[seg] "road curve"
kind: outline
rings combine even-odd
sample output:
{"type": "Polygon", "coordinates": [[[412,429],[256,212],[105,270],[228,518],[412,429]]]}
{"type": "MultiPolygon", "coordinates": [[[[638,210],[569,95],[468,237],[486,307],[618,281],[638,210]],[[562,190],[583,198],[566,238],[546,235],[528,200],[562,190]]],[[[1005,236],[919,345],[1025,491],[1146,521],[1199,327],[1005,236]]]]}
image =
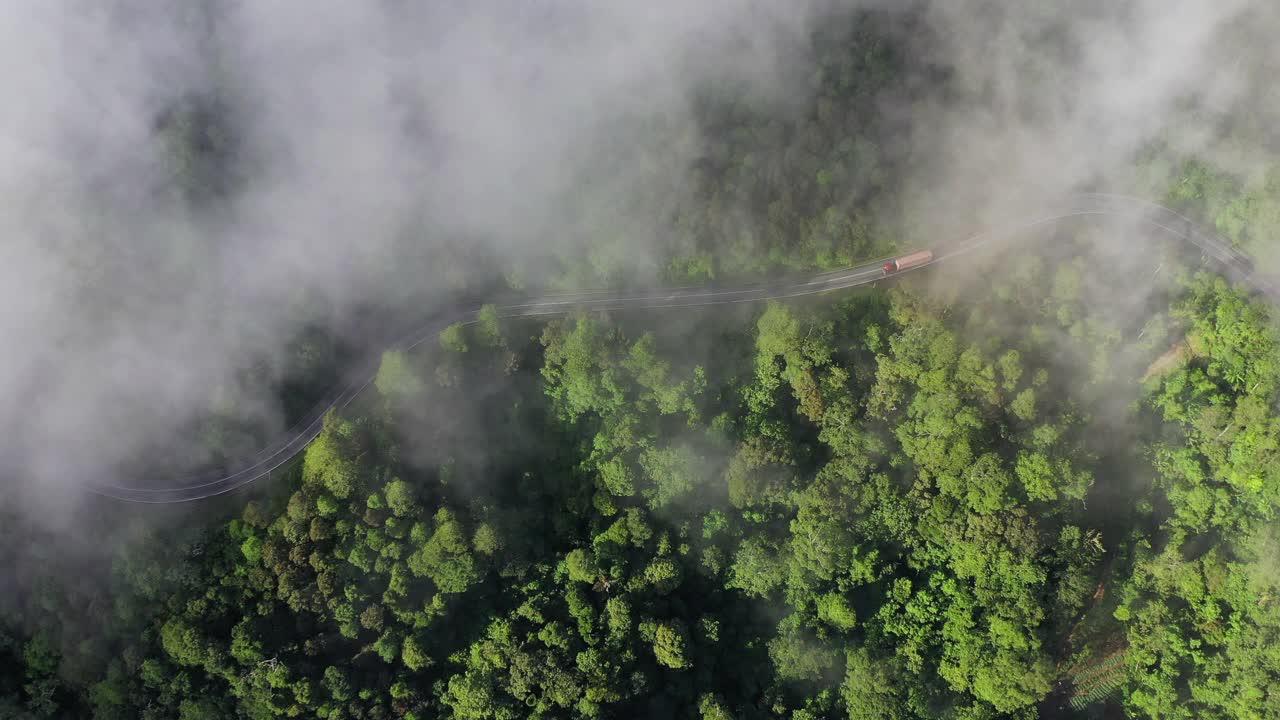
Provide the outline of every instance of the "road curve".
{"type": "MultiPolygon", "coordinates": [[[[87,483],[87,489],[96,494],[125,501],[156,504],[185,502],[208,498],[235,490],[267,475],[289,462],[320,434],[327,412],[344,409],[372,382],[384,351],[412,349],[435,337],[449,325],[475,323],[480,306],[455,306],[439,311],[423,325],[384,346],[371,349],[351,376],[357,380],[334,387],[305,418],[258,452],[226,470],[220,469],[156,484],[129,486],[101,483],[87,483]]],[[[862,286],[884,279],[881,259],[849,268],[783,281],[732,287],[685,287],[623,292],[609,290],[555,293],[494,303],[500,318],[518,318],[562,315],[579,309],[589,312],[679,308],[748,303],[805,296],[862,286]]],[[[1127,218],[1192,243],[1211,259],[1234,281],[1244,283],[1273,299],[1280,299],[1280,282],[1255,273],[1248,258],[1233,249],[1227,241],[1171,209],[1143,199],[1114,194],[1090,193],[1071,196],[1061,206],[993,231],[982,232],[948,244],[932,246],[935,258],[929,263],[900,271],[894,277],[955,258],[994,240],[1008,238],[1033,229],[1089,216],[1127,218]]]]}

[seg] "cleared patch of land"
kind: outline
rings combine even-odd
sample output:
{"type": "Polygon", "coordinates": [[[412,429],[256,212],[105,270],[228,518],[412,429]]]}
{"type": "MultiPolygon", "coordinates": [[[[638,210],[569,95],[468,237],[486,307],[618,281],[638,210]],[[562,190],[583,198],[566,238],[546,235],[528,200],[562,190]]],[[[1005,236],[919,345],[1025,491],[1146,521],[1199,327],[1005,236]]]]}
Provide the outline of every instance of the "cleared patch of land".
{"type": "Polygon", "coordinates": [[[1202,355],[1197,349],[1198,345],[1194,337],[1184,336],[1175,341],[1166,352],[1154,360],[1146,369],[1141,379],[1143,383],[1163,376],[1182,367],[1191,360],[1202,355]]]}

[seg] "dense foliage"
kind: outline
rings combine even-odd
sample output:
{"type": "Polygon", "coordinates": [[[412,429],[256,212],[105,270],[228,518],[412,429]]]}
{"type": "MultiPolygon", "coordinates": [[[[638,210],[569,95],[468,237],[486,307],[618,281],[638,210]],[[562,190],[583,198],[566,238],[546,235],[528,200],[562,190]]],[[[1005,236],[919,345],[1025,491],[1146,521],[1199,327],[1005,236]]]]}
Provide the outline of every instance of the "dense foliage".
{"type": "MultiPolygon", "coordinates": [[[[475,325],[449,327],[429,351],[388,353],[361,404],[327,418],[323,435],[272,485],[172,518],[112,507],[99,522],[115,531],[108,560],[92,552],[59,554],[58,541],[4,510],[0,565],[15,578],[0,608],[0,718],[615,718],[1020,718],[1098,714],[1106,701],[1140,718],[1276,717],[1280,706],[1280,581],[1275,560],[1280,499],[1280,352],[1270,310],[1168,246],[1126,261],[1160,277],[1138,288],[1125,262],[1100,271],[1087,260],[1104,230],[1084,224],[991,265],[974,258],[975,289],[910,281],[812,301],[679,314],[574,315],[545,322],[502,323],[488,307],[475,325]]],[[[710,98],[704,110],[718,140],[692,174],[663,256],[665,278],[681,282],[850,263],[890,248],[877,208],[889,201],[896,159],[875,145],[885,120],[861,107],[903,59],[861,24],[823,30],[813,107],[783,122],[710,98]]],[[[1247,250],[1277,221],[1274,176],[1255,188],[1155,148],[1142,165],[1168,200],[1211,221],[1247,250]]],[[[565,278],[615,277],[611,238],[566,265],[565,278]]],[[[330,374],[336,353],[309,336],[297,354],[330,374]]],[[[207,110],[188,109],[171,119],[186,134],[207,110]]],[[[181,155],[203,186],[208,158],[181,155]]]]}
{"type": "Polygon", "coordinates": [[[1131,420],[1146,432],[1127,459],[1104,458],[1090,428],[1101,405],[1082,390],[1137,382],[1118,358],[1122,326],[1088,311],[1071,267],[1031,255],[969,312],[936,293],[908,287],[805,306],[772,304],[729,323],[718,317],[702,363],[674,331],[640,318],[581,317],[503,327],[490,312],[475,326],[451,328],[431,354],[388,354],[365,407],[329,422],[288,479],[294,489],[250,500],[236,519],[190,534],[181,555],[145,539],[122,550],[113,565],[109,600],[61,593],[52,585],[27,589],[20,624],[3,636],[9,714],[51,718],[76,705],[98,717],[736,717],[969,718],[1034,716],[1072,693],[1069,668],[1124,654],[1126,706],[1149,717],[1264,717],[1278,691],[1276,581],[1272,571],[1280,424],[1271,411],[1277,355],[1266,312],[1210,276],[1175,272],[1180,293],[1162,334],[1188,338],[1175,364],[1156,361],[1131,420]],[[1096,481],[1122,461],[1150,479],[1136,484],[1137,506],[1089,512],[1087,500],[1107,497],[1096,481]],[[1083,374],[1058,332],[1096,355],[1083,374]]]}

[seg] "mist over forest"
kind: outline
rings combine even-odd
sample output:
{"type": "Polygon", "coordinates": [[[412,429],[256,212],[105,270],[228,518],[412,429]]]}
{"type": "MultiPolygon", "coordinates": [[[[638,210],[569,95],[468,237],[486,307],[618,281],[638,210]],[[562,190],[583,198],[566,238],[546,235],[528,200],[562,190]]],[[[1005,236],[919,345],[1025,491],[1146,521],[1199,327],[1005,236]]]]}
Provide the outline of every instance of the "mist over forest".
{"type": "Polygon", "coordinates": [[[631,4],[557,0],[456,3],[61,0],[0,7],[0,54],[13,96],[0,113],[0,397],[0,718],[504,718],[1280,718],[1280,347],[1273,310],[1280,276],[1280,102],[1269,86],[1280,67],[1280,7],[1257,0],[1085,0],[1065,5],[1004,0],[711,0],[631,4]],[[866,265],[879,279],[860,287],[784,300],[691,308],[575,306],[543,317],[515,317],[504,304],[548,294],[795,282],[866,265]],[[324,415],[320,436],[265,478],[205,500],[151,505],[103,497],[123,488],[140,495],[232,471],[375,367],[377,376],[348,404],[324,415]],[[925,249],[940,261],[900,275],[877,265],[925,249]],[[411,350],[388,343],[443,318],[447,327],[411,350]]]}

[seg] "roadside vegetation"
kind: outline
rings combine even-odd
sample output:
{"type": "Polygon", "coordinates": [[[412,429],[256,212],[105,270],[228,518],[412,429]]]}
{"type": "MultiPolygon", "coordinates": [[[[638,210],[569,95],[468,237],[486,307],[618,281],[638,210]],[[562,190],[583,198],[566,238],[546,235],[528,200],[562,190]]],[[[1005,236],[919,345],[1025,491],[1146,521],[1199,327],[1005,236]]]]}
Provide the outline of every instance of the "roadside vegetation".
{"type": "MultiPolygon", "coordinates": [[[[418,352],[386,354],[374,385],[281,475],[244,493],[176,511],[106,505],[87,526],[112,553],[75,566],[22,517],[0,508],[0,568],[22,568],[0,602],[0,718],[257,719],[768,718],[882,720],[1100,717],[1107,711],[1154,719],[1275,717],[1280,703],[1280,412],[1280,356],[1272,307],[1223,280],[1186,249],[1135,233],[1083,223],[993,246],[961,267],[800,302],[676,313],[577,314],[544,322],[500,322],[490,311],[418,352]],[[1092,250],[1116,233],[1145,249],[1120,262],[1092,263],[1092,250]]],[[[662,278],[688,283],[798,269],[839,267],[901,247],[886,220],[900,159],[876,147],[885,123],[862,100],[885,91],[902,59],[867,20],[815,39],[822,63],[811,108],[784,122],[709,98],[706,121],[723,139],[696,172],[662,257],[662,278]]],[[[1156,149],[1144,161],[1152,195],[1206,220],[1247,251],[1280,226],[1274,177],[1256,187],[1156,149]]],[[[339,356],[314,333],[296,343],[300,363],[316,374],[284,388],[298,408],[320,393],[339,356]]],[[[610,239],[563,264],[565,285],[617,276],[610,239]]],[[[199,157],[181,156],[202,183],[211,171],[199,157]]],[[[203,114],[181,115],[184,134],[203,114]]]]}

